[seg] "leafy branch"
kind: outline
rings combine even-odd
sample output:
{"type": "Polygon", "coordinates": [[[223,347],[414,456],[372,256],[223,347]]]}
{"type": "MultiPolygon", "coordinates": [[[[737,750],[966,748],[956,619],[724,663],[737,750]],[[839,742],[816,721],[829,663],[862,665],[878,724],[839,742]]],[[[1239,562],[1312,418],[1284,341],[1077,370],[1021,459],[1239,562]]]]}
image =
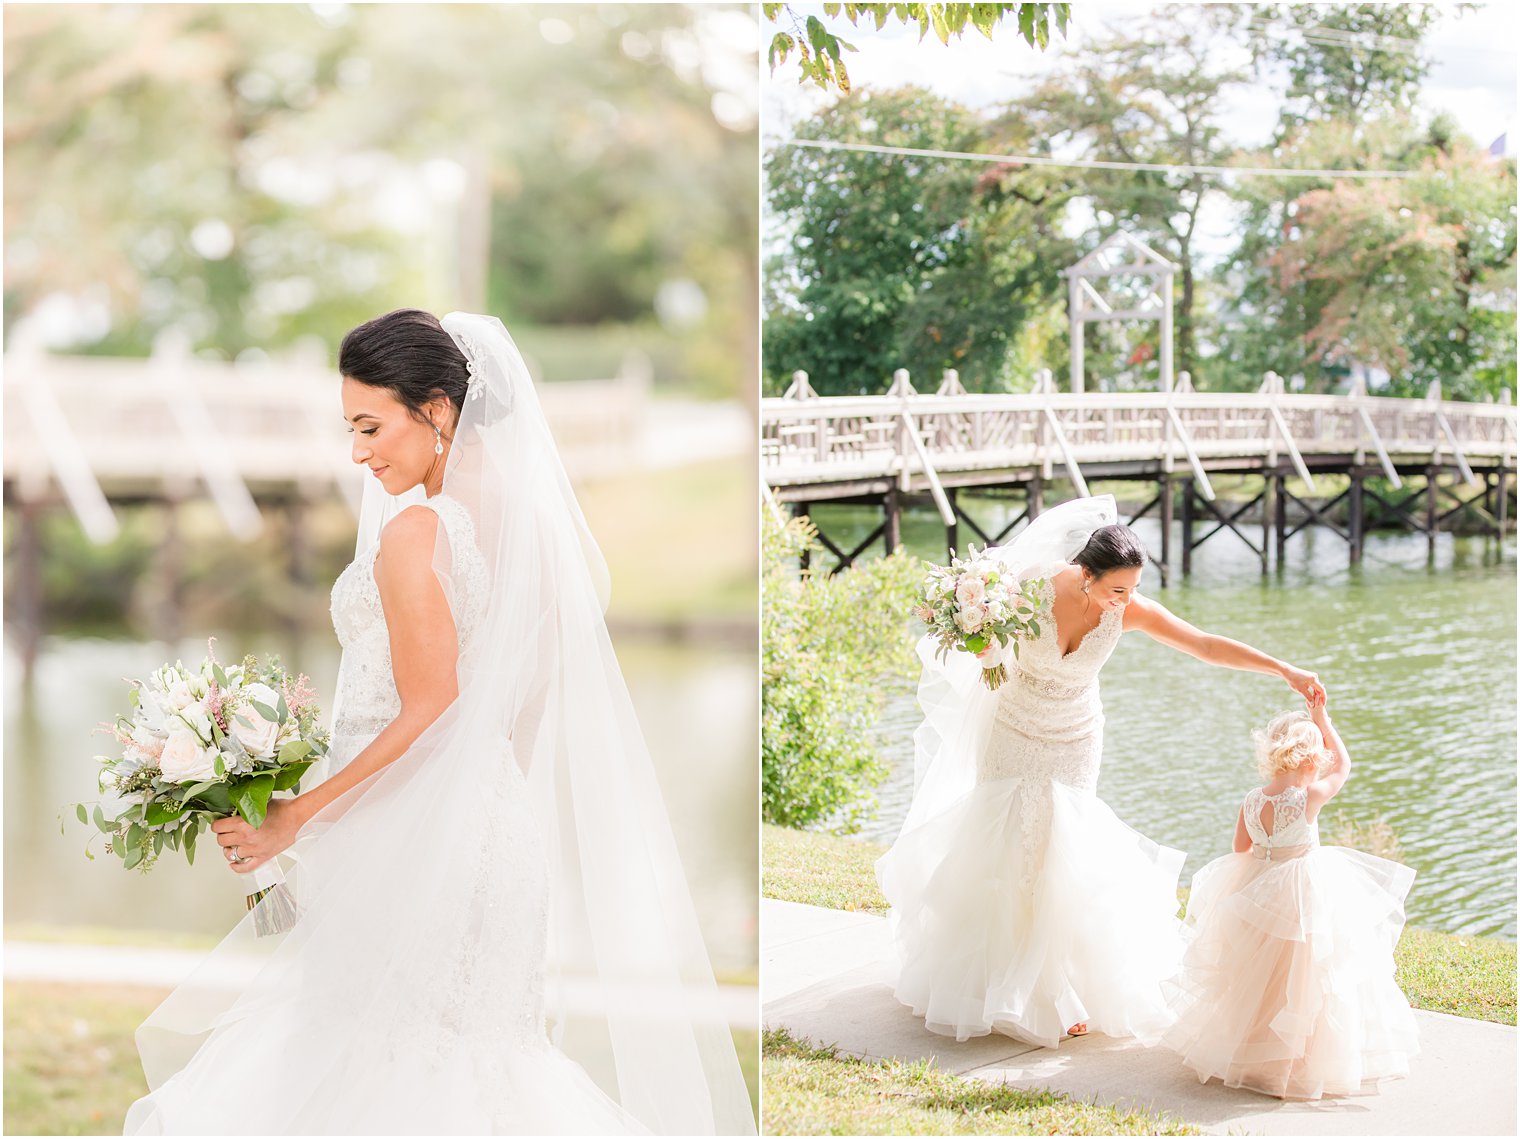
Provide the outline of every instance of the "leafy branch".
{"type": "MultiPolygon", "coordinates": [[[[1044,50],[1050,42],[1052,22],[1064,37],[1069,19],[1069,3],[826,3],[821,7],[828,18],[844,15],[856,28],[870,20],[879,31],[892,19],[918,27],[920,42],[932,32],[943,45],[972,27],[991,41],[994,29],[1007,17],[1017,24],[1017,33],[1028,45],[1044,50]]],[[[802,16],[787,3],[763,3],[763,16],[779,29],[771,41],[768,57],[772,75],[796,51],[801,71],[800,83],[810,79],[823,89],[835,88],[842,94],[849,94],[852,86],[842,53],[859,51],[857,47],[829,31],[816,15],[802,16]]]]}

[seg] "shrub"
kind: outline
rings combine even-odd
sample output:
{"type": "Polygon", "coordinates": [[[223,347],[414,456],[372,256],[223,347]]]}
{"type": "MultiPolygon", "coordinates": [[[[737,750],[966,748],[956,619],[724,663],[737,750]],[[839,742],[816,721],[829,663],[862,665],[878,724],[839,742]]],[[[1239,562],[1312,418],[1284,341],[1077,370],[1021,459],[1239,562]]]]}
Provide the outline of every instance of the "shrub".
{"type": "Polygon", "coordinates": [[[903,552],[863,561],[833,576],[798,568],[803,552],[816,549],[816,528],[804,517],[782,523],[768,510],[762,525],[762,808],[765,821],[789,827],[820,827],[840,833],[854,832],[875,810],[873,789],[887,775],[876,755],[872,733],[879,717],[886,682],[916,674],[913,620],[908,611],[923,573],[922,562],[903,552]]]}

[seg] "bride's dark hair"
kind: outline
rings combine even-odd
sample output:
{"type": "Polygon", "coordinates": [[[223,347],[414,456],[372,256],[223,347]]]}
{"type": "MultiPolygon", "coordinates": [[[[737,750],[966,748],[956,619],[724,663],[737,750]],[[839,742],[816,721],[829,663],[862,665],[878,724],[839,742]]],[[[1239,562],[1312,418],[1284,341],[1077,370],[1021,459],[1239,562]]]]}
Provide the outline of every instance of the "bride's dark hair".
{"type": "Polygon", "coordinates": [[[353,328],[343,339],[339,353],[339,373],[362,383],[390,391],[419,421],[426,422],[425,404],[441,395],[451,400],[455,422],[462,407],[470,377],[465,356],[436,316],[423,310],[399,309],[382,315],[353,328]]]}
{"type": "Polygon", "coordinates": [[[1110,571],[1118,568],[1145,567],[1147,557],[1143,544],[1131,529],[1121,524],[1111,524],[1094,529],[1083,549],[1072,558],[1072,562],[1087,569],[1095,580],[1110,571]]]}

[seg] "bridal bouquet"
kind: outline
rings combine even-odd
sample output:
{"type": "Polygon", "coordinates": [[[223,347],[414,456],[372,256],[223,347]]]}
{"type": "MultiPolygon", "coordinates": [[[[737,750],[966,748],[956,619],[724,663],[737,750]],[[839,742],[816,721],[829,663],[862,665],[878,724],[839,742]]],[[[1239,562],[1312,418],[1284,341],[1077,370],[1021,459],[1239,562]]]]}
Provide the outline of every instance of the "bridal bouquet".
{"type": "MultiPolygon", "coordinates": [[[[976,552],[972,545],[965,560],[953,557],[949,566],[931,565],[914,613],[929,626],[930,635],[939,641],[938,657],[942,659],[953,649],[977,654],[995,643],[1005,647],[1011,642],[1016,657],[1021,640],[1040,636],[1039,617],[1043,615],[1037,590],[1044,584],[1038,578],[1021,584],[1005,565],[976,552]]],[[[1002,663],[983,669],[982,678],[990,690],[998,688],[1007,678],[1006,667],[1002,663]]]]}
{"type": "MultiPolygon", "coordinates": [[[[251,654],[239,664],[223,667],[211,656],[194,670],[179,662],[156,669],[146,680],[131,681],[132,713],[102,727],[121,745],[121,756],[100,756],[99,789],[128,805],[112,818],[97,803],[91,816],[83,803],[76,806],[77,817],[109,835],[109,850],[129,869],[149,869],[166,848],[182,851],[192,864],[197,840],[216,819],[238,814],[253,827],[261,826],[275,791],[297,790],[303,774],[327,749],[328,735],[318,724],[320,712],[305,674],[292,680],[276,656],[261,665],[251,654]]],[[[271,861],[250,873],[249,909],[268,899],[255,918],[260,935],[289,929],[296,911],[276,864],[271,861]]]]}

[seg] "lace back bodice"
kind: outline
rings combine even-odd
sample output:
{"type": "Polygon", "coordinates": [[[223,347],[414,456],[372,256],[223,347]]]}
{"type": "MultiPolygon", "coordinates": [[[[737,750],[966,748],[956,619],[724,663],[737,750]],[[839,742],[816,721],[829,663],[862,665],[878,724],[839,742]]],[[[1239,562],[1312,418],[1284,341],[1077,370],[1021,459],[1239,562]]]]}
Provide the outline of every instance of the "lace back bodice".
{"type": "MultiPolygon", "coordinates": [[[[334,699],[333,741],[371,738],[400,712],[400,701],[394,683],[389,635],[373,570],[380,546],[378,541],[352,561],[336,579],[331,596],[331,612],[335,632],[345,652],[334,699]]],[[[478,626],[488,595],[488,572],[475,541],[473,522],[462,504],[440,493],[419,504],[436,512],[447,535],[452,563],[449,570],[450,601],[462,658],[467,650],[472,630],[478,626]]]]}
{"type": "Polygon", "coordinates": [[[1255,788],[1247,794],[1244,802],[1243,815],[1247,831],[1255,846],[1266,849],[1301,846],[1318,843],[1318,822],[1307,818],[1307,791],[1304,787],[1291,786],[1275,794],[1268,795],[1263,788],[1255,788]],[[1270,802],[1273,806],[1272,828],[1269,834],[1264,826],[1261,818],[1263,807],[1270,802]]]}

